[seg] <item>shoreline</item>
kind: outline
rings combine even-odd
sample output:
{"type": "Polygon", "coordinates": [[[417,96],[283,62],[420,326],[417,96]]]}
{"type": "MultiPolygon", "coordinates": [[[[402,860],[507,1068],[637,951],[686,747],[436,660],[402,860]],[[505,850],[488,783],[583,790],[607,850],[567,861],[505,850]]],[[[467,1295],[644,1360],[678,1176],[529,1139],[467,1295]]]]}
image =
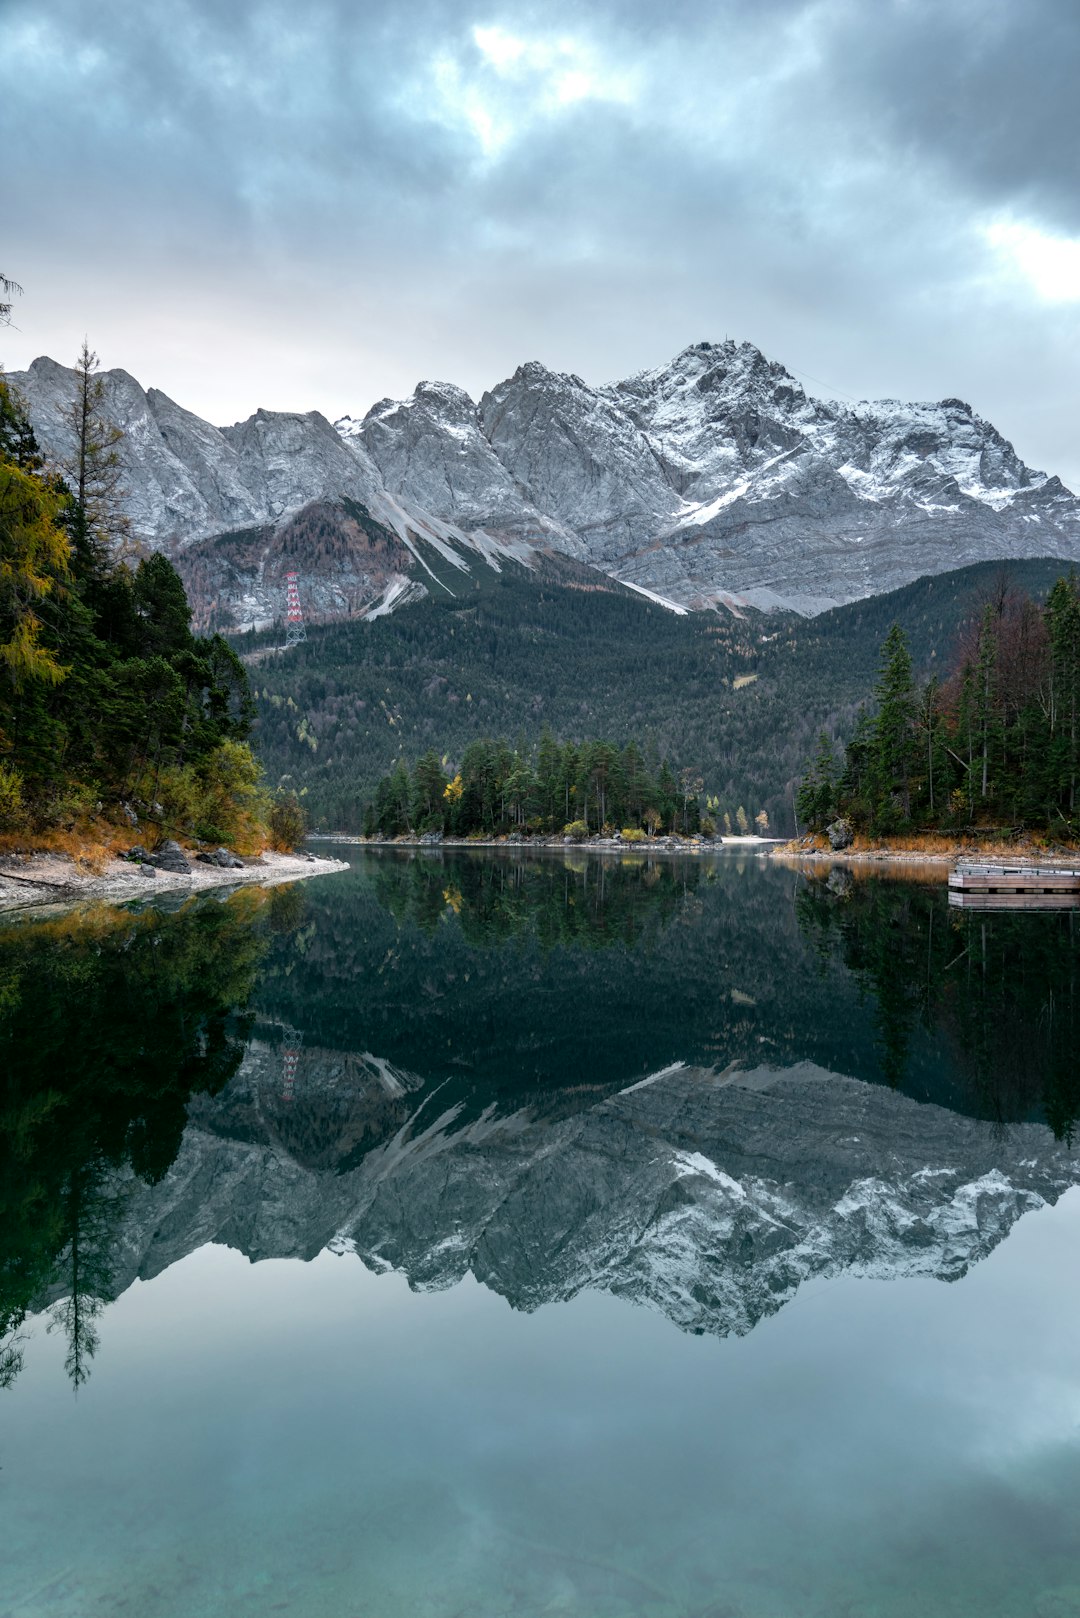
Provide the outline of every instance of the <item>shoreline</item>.
{"type": "Polygon", "coordinates": [[[773,847],[782,840],[755,836],[691,840],[675,837],[639,841],[594,837],[578,841],[561,837],[512,839],[506,836],[486,839],[412,836],[404,835],[398,838],[366,838],[358,834],[312,833],[305,839],[309,843],[329,843],[375,850],[421,850],[429,852],[445,849],[527,853],[558,852],[562,853],[699,855],[737,849],[758,853],[773,847]]]}
{"type": "Polygon", "coordinates": [[[779,863],[796,867],[807,865],[841,865],[859,867],[932,867],[945,879],[958,865],[966,862],[1037,870],[1074,869],[1079,856],[1063,848],[1056,852],[1037,850],[1028,845],[980,847],[968,842],[958,842],[944,849],[922,849],[908,845],[865,848],[851,847],[841,850],[818,846],[805,847],[805,841],[790,841],[772,849],[769,857],[779,863]]]}
{"type": "Polygon", "coordinates": [[[167,894],[192,894],[244,885],[272,887],[349,869],[346,861],[296,854],[265,853],[238,869],[223,869],[195,863],[189,873],[172,872],[131,864],[121,859],[112,859],[99,874],[81,872],[68,857],[38,853],[18,859],[0,859],[0,914],[31,910],[66,908],[91,900],[121,905],[132,900],[167,894]]]}

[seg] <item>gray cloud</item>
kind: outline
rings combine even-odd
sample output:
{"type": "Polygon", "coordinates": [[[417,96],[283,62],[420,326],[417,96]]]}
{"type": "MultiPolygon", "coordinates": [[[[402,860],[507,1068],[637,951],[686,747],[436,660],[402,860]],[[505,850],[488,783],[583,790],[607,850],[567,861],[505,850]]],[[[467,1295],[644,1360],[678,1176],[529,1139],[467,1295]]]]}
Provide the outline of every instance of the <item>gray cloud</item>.
{"type": "Polygon", "coordinates": [[[1056,239],[1080,236],[1076,95],[1080,18],[1073,0],[707,0],[502,3],[472,11],[448,0],[327,0],[311,5],[145,0],[5,0],[0,38],[0,139],[27,159],[8,165],[4,267],[28,289],[3,352],[10,366],[45,350],[69,358],[85,329],[104,356],[215,419],[233,419],[260,405],[355,411],[426,376],[445,375],[477,392],[531,356],[600,380],[662,361],[691,339],[737,335],[845,394],[964,395],[1014,439],[1025,457],[1080,483],[1072,420],[1080,320],[1080,272],[1056,239]]]}

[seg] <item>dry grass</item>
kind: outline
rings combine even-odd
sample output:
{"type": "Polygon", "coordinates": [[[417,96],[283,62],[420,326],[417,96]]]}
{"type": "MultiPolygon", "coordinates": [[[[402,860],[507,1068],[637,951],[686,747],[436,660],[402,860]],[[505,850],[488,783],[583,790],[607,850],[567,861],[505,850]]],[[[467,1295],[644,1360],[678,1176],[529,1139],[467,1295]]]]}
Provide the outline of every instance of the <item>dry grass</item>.
{"type": "MultiPolygon", "coordinates": [[[[989,831],[982,833],[977,829],[969,833],[925,832],[874,838],[862,833],[856,834],[851,845],[841,852],[842,857],[877,856],[948,859],[977,857],[1044,858],[1056,854],[1072,854],[1080,851],[1078,843],[1053,840],[1044,834],[996,835],[989,831]]],[[[781,855],[837,857],[823,833],[810,838],[806,837],[780,846],[774,852],[781,855]]]]}
{"type": "MultiPolygon", "coordinates": [[[[110,861],[125,853],[137,841],[151,849],[158,839],[156,829],[149,826],[133,829],[125,825],[119,827],[101,817],[81,822],[72,828],[0,833],[0,861],[35,855],[47,855],[71,860],[77,870],[88,875],[99,876],[105,872],[110,861]]],[[[243,827],[241,835],[234,840],[239,854],[254,857],[264,851],[266,837],[252,825],[243,827]]],[[[192,854],[196,851],[187,840],[179,840],[188,853],[192,854]]]]}
{"type": "Polygon", "coordinates": [[[109,864],[131,841],[119,835],[114,828],[101,822],[94,822],[86,826],[69,829],[52,829],[45,832],[0,834],[0,858],[45,854],[71,860],[78,870],[94,875],[101,875],[109,864]]]}

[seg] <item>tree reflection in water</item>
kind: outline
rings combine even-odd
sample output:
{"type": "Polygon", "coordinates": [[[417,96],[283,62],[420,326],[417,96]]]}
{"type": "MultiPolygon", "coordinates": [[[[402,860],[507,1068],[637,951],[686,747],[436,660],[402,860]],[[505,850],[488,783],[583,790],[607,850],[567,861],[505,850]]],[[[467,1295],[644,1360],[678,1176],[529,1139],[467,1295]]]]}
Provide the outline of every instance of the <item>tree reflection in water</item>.
{"type": "Polygon", "coordinates": [[[251,1018],[246,1007],[266,944],[265,929],[253,925],[267,897],[249,888],[227,902],[193,902],[170,916],[148,909],[136,914],[106,906],[50,919],[8,923],[0,928],[0,1339],[0,1386],[11,1383],[23,1363],[18,1332],[29,1310],[56,1295],[51,1324],[65,1331],[68,1347],[66,1367],[76,1389],[86,1380],[97,1344],[95,1320],[109,1291],[107,1244],[123,1210],[125,1175],[153,1184],[165,1174],[178,1150],[192,1093],[220,1091],[240,1063],[251,1018]]]}
{"type": "Polygon", "coordinates": [[[537,1128],[555,1127],[674,1062],[702,1070],[783,1071],[804,1062],[997,1123],[1044,1118],[1070,1144],[1080,1103],[1080,919],[1073,913],[1001,915],[950,911],[943,886],[834,875],[811,881],[762,862],[622,857],[383,853],[327,884],[187,904],[174,914],[103,909],[0,926],[0,1344],[0,1384],[12,1381],[22,1363],[19,1330],[29,1311],[49,1306],[68,1343],[67,1369],[76,1388],[86,1379],[96,1346],[96,1316],[117,1287],[108,1263],[132,1188],[160,1181],[176,1158],[192,1095],[217,1096],[239,1067],[258,1007],[266,1046],[303,1045],[299,1071],[323,1074],[324,1087],[284,1095],[279,1071],[255,1114],[240,1079],[213,1108],[214,1127],[247,1139],[272,1126],[281,1149],[299,1161],[346,1174],[435,1095],[458,1127],[523,1109],[537,1128]],[[392,1095],[370,1079],[379,1063],[405,1076],[392,1095]]]}
{"type": "Polygon", "coordinates": [[[902,1087],[907,1077],[913,1041],[920,1031],[947,1045],[968,1092],[968,1109],[976,1116],[1003,1123],[1043,1117],[1058,1139],[1072,1143],[1080,1098],[1080,913],[1071,910],[986,912],[948,908],[943,887],[896,883],[875,878],[857,881],[838,871],[830,879],[806,881],[797,895],[797,912],[804,934],[821,959],[841,959],[874,1002],[882,1070],[889,1084],[902,1087]]]}

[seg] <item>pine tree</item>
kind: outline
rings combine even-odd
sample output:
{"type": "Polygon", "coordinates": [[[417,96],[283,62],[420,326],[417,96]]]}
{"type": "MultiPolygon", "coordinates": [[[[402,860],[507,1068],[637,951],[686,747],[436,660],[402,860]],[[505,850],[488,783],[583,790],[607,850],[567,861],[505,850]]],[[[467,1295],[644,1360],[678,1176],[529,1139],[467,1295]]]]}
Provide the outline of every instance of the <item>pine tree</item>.
{"type": "Polygon", "coordinates": [[[990,761],[996,730],[996,673],[997,647],[993,606],[989,604],[985,607],[979,630],[975,660],[972,670],[972,716],[979,766],[978,795],[984,807],[990,795],[990,761]]]}
{"type": "Polygon", "coordinates": [[[1046,612],[1049,630],[1052,690],[1050,726],[1053,776],[1058,798],[1071,820],[1077,809],[1080,778],[1080,584],[1075,574],[1057,581],[1048,598],[1046,612]]]}
{"type": "Polygon", "coordinates": [[[874,723],[871,763],[872,818],[877,829],[888,830],[909,819],[911,812],[910,778],[913,766],[915,698],[911,657],[903,631],[898,624],[893,624],[882,646],[879,677],[875,689],[879,709],[874,723]]]}
{"type": "Polygon", "coordinates": [[[538,809],[544,829],[550,833],[554,831],[561,807],[560,749],[550,728],[546,723],[542,730],[538,750],[536,781],[538,809]]]}
{"type": "Polygon", "coordinates": [[[65,419],[74,441],[64,469],[74,497],[72,537],[82,573],[92,577],[107,570],[113,546],[129,537],[130,524],[124,510],[121,465],[118,447],[125,434],[106,417],[104,379],[96,374],[99,361],[85,339],[76,363],[76,391],[66,410],[65,419]]]}
{"type": "Polygon", "coordinates": [[[657,806],[661,819],[661,824],[669,830],[673,830],[678,803],[678,787],[668,762],[665,758],[661,764],[657,780],[657,806]]]}
{"type": "Polygon", "coordinates": [[[22,290],[21,286],[13,280],[0,272],[0,326],[6,326],[11,324],[11,312],[13,306],[9,296],[21,294],[22,290]]]}
{"type": "Polygon", "coordinates": [[[932,677],[924,689],[919,702],[918,723],[922,733],[922,752],[926,770],[927,792],[927,812],[932,822],[943,810],[946,800],[943,794],[947,775],[947,758],[945,750],[942,721],[938,711],[939,685],[936,677],[932,677]]]}
{"type": "Polygon", "coordinates": [[[800,802],[799,807],[805,821],[813,830],[822,830],[837,814],[836,762],[832,740],[827,731],[823,730],[819,734],[818,751],[810,774],[811,789],[800,802]]]}
{"type": "Polygon", "coordinates": [[[412,823],[422,831],[442,829],[446,805],[445,793],[448,782],[437,753],[430,749],[418,761],[413,774],[411,813],[412,823]]]}

